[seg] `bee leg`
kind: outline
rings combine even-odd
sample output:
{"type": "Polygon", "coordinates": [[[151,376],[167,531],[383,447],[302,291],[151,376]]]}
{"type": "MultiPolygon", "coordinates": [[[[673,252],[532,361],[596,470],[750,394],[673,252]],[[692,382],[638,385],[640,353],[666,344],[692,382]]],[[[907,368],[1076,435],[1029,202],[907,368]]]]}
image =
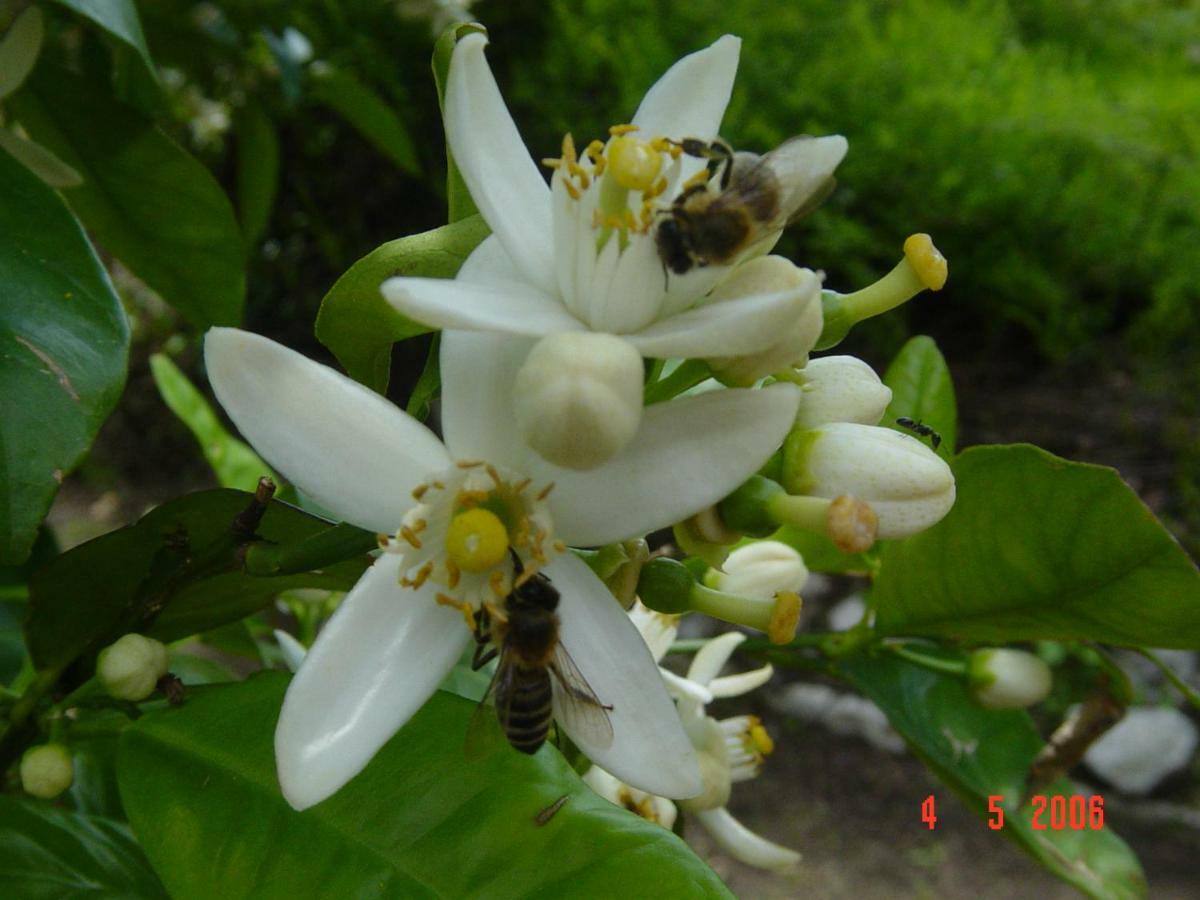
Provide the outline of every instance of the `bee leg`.
{"type": "Polygon", "coordinates": [[[490,662],[497,656],[499,652],[498,648],[493,647],[487,650],[485,643],[481,643],[476,646],[473,656],[471,667],[473,671],[477,671],[490,662]]]}

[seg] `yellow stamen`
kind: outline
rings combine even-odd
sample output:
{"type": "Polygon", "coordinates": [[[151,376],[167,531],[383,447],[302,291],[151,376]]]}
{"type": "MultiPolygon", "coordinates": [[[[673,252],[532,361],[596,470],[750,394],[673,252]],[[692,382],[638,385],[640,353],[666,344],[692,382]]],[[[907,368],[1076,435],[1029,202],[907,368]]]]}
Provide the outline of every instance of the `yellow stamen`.
{"type": "Polygon", "coordinates": [[[420,501],[423,497],[430,487],[430,483],[423,483],[412,491],[412,495],[415,500],[420,501]]]}
{"type": "Polygon", "coordinates": [[[377,534],[377,542],[380,549],[386,549],[389,545],[391,541],[391,536],[384,534],[377,534]]]}
{"type": "Polygon", "coordinates": [[[639,130],[639,126],[631,124],[618,124],[610,127],[609,130],[610,135],[614,137],[619,137],[639,130]]]}
{"type": "Polygon", "coordinates": [[[457,600],[443,593],[438,593],[435,598],[439,605],[447,606],[458,609],[463,616],[469,630],[474,631],[476,624],[474,611],[471,605],[464,601],[457,600]]]}
{"type": "Polygon", "coordinates": [[[461,469],[470,469],[479,467],[485,464],[480,460],[461,460],[456,462],[456,466],[461,469]]]}
{"type": "Polygon", "coordinates": [[[562,160],[569,166],[576,163],[578,159],[575,146],[572,135],[568,133],[564,136],[562,144],[562,160]]]}
{"type": "Polygon", "coordinates": [[[929,235],[924,233],[916,233],[908,237],[904,244],[905,257],[924,286],[930,290],[937,291],[943,287],[948,277],[948,264],[946,259],[934,245],[929,235]]]}
{"type": "Polygon", "coordinates": [[[776,595],[776,600],[767,631],[770,642],[776,644],[786,644],[794,638],[798,627],[802,603],[801,599],[795,592],[781,592],[776,595]]]}
{"type": "Polygon", "coordinates": [[[583,155],[589,158],[595,163],[604,157],[605,145],[602,141],[596,139],[591,141],[585,150],[583,155]]]}
{"type": "Polygon", "coordinates": [[[574,200],[579,200],[581,197],[581,192],[572,182],[564,180],[562,183],[569,196],[574,200]]]}
{"type": "Polygon", "coordinates": [[[537,501],[543,501],[547,498],[554,488],[554,482],[549,482],[536,497],[537,501]]]}
{"type": "Polygon", "coordinates": [[[422,543],[412,528],[408,526],[401,526],[400,531],[401,537],[415,549],[421,549],[422,543]]]}
{"type": "Polygon", "coordinates": [[[543,158],[540,163],[546,167],[555,170],[561,167],[563,163],[562,159],[558,158],[543,158]]]}
{"type": "Polygon", "coordinates": [[[455,515],[449,524],[446,537],[447,558],[461,569],[470,572],[483,572],[496,566],[502,561],[509,549],[509,540],[507,530],[495,513],[481,507],[473,507],[455,515]]]}
{"type": "Polygon", "coordinates": [[[774,742],[765,728],[757,717],[752,717],[752,723],[747,733],[747,738],[752,746],[752,750],[763,756],[772,754],[775,747],[774,742]]]}
{"type": "Polygon", "coordinates": [[[447,587],[453,590],[457,587],[460,582],[461,576],[461,570],[452,561],[448,560],[445,563],[447,574],[447,587]]]}
{"type": "Polygon", "coordinates": [[[506,597],[509,592],[506,590],[504,582],[504,573],[499,570],[493,571],[489,579],[489,585],[494,594],[498,597],[502,598],[506,597]]]}
{"type": "Polygon", "coordinates": [[[876,541],[878,529],[878,514],[864,501],[850,495],[842,495],[832,500],[826,518],[826,529],[830,538],[838,549],[845,553],[862,553],[869,549],[876,541]]]}
{"type": "Polygon", "coordinates": [[[400,582],[402,586],[414,589],[418,589],[424,585],[432,573],[433,569],[433,562],[426,562],[417,572],[416,576],[412,579],[402,578],[400,582]]]}

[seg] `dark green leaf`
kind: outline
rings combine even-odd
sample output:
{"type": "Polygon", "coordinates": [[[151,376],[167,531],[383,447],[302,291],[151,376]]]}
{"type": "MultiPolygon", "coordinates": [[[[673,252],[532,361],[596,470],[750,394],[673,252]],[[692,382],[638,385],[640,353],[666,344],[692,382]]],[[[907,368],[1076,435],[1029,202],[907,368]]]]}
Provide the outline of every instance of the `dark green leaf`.
{"type": "Polygon", "coordinates": [[[958,497],[949,515],[928,531],[888,545],[873,593],[879,628],[886,633],[939,635],[972,641],[1000,643],[1032,639],[1091,640],[1124,645],[1189,648],[1200,647],[1200,576],[1194,563],[1113,469],[1067,461],[1029,445],[972,447],[954,460],[958,497]]]}
{"type": "Polygon", "coordinates": [[[0,896],[25,900],[58,900],[85,896],[91,898],[164,898],[168,896],[125,825],[105,818],[57,809],[45,804],[0,797],[0,896]]]}
{"type": "Polygon", "coordinates": [[[34,66],[41,48],[44,31],[41,10],[35,6],[25,10],[11,23],[0,41],[0,99],[12,94],[22,83],[34,66]]]}
{"type": "Polygon", "coordinates": [[[273,209],[278,188],[280,160],[279,141],[273,123],[257,101],[250,99],[236,116],[234,129],[237,142],[237,193],[239,220],[244,239],[248,250],[254,247],[265,231],[273,209]]]}
{"type": "Polygon", "coordinates": [[[940,434],[941,442],[937,452],[948,460],[954,455],[957,437],[957,414],[954,387],[944,359],[933,339],[927,336],[919,335],[910,339],[895,357],[885,373],[883,381],[893,392],[892,400],[884,414],[882,424],[905,431],[894,423],[901,417],[907,417],[924,423],[940,434]]]}
{"type": "Polygon", "coordinates": [[[195,326],[238,323],[244,296],[243,250],[241,237],[230,202],[207,169],[140,114],[108,96],[94,83],[46,65],[40,65],[24,89],[10,100],[15,115],[35,139],[84,176],[84,184],[64,192],[68,203],[104,248],[114,254],[195,326]]]}
{"type": "MultiPolygon", "coordinates": [[[[1034,830],[1031,826],[1032,806],[1013,811],[1023,790],[1029,767],[1043,743],[1027,714],[1022,711],[989,711],[973,703],[962,680],[923,669],[888,654],[871,657],[855,657],[839,662],[840,673],[884,710],[893,726],[933,770],[978,814],[987,817],[989,796],[1001,796],[1006,809],[1004,833],[1058,877],[1093,897],[1124,900],[1146,896],[1145,880],[1136,856],[1112,830],[1034,830]]],[[[1070,783],[1064,779],[1045,795],[1075,793],[1070,783]]]]}
{"type": "MultiPolygon", "coordinates": [[[[444,114],[444,97],[449,67],[455,45],[464,36],[471,33],[481,33],[486,35],[486,29],[477,24],[460,24],[456,23],[443,32],[436,42],[432,62],[432,67],[439,100],[439,106],[444,114]]],[[[447,184],[448,220],[452,223],[474,216],[478,211],[447,145],[447,184]]]]}
{"type": "Polygon", "coordinates": [[[205,457],[222,486],[244,490],[253,490],[262,476],[269,476],[279,485],[280,480],[252,448],[228,432],[204,397],[170,359],[161,353],[150,357],[150,368],[160,394],[169,408],[188,428],[196,438],[205,457]]]}
{"type": "MultiPolygon", "coordinates": [[[[74,765],[74,780],[67,796],[67,800],[76,812],[124,821],[125,816],[119,793],[117,778],[117,761],[118,733],[82,739],[71,738],[70,748],[74,765]]],[[[112,713],[114,717],[124,718],[121,713],[112,713]]]]}
{"type": "Polygon", "coordinates": [[[429,349],[425,364],[409,399],[406,409],[407,413],[421,421],[425,421],[429,415],[432,401],[440,387],[440,365],[439,361],[440,335],[435,333],[429,349]]]}
{"type": "Polygon", "coordinates": [[[316,807],[297,814],[282,800],[276,780],[272,736],[287,677],[269,672],[237,685],[198,689],[184,706],[146,715],[121,738],[120,787],[133,828],[175,898],[386,897],[604,897],[644,895],[649,884],[658,898],[730,896],[718,880],[674,834],[612,805],[591,793],[549,745],[533,758],[503,750],[469,764],[460,752],[475,703],[438,692],[349,785],[316,807]],[[564,795],[569,799],[544,826],[536,825],[535,816],[564,795]],[[232,814],[254,828],[229,828],[232,814]]]}
{"type": "Polygon", "coordinates": [[[22,668],[26,657],[21,624],[27,609],[23,603],[0,599],[0,685],[10,684],[22,668]]]}
{"type": "Polygon", "coordinates": [[[315,328],[317,338],[331,350],[351,377],[380,393],[385,392],[389,380],[392,345],[397,341],[426,332],[430,329],[403,316],[385,301],[380,291],[381,284],[388,278],[399,275],[444,278],[452,278],[468,255],[488,234],[487,225],[476,216],[457,223],[386,243],[358,261],[338,279],[322,301],[315,328]]]}
{"type": "Polygon", "coordinates": [[[39,525],[66,473],[78,464],[120,395],[124,382],[130,332],[121,305],[105,272],[78,223],[54,191],[6,154],[0,151],[0,282],[6,289],[0,308],[0,397],[4,397],[4,414],[0,418],[0,564],[18,564],[28,555],[39,525]]]}
{"type": "Polygon", "coordinates": [[[133,0],[53,0],[59,4],[98,24],[102,29],[132,50],[138,59],[144,75],[151,83],[157,83],[157,74],[133,0]]]}
{"type": "MultiPolygon", "coordinates": [[[[247,506],[251,495],[231,490],[213,490],[186,495],[156,508],[136,523],[78,546],[39,571],[31,584],[31,615],[25,630],[30,651],[39,669],[65,665],[82,653],[97,651],[123,633],[138,629],[166,642],[239,620],[267,604],[277,593],[302,586],[343,590],[353,585],[370,560],[366,556],[324,567],[319,572],[273,577],[252,576],[243,572],[230,524],[247,506]],[[82,599],[86,599],[86,615],[79,613],[82,599]]],[[[257,534],[269,541],[288,544],[325,532],[330,524],[275,500],[265,514],[257,534]]]]}
{"type": "Polygon", "coordinates": [[[373,90],[350,73],[336,69],[326,68],[318,74],[314,73],[309,86],[309,94],[313,99],[330,107],[340,115],[377,149],[395,163],[400,170],[412,175],[420,175],[420,167],[415,147],[406,127],[385,101],[373,90]]]}

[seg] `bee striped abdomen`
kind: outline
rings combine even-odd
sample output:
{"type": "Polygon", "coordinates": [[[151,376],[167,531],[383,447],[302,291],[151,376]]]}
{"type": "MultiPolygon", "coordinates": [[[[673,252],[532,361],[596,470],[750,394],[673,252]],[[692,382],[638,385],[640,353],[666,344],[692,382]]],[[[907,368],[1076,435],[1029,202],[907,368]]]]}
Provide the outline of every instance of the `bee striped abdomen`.
{"type": "Polygon", "coordinates": [[[533,754],[540,748],[547,738],[553,715],[552,704],[552,684],[547,668],[518,668],[514,670],[510,688],[512,697],[503,696],[497,691],[497,709],[507,712],[501,714],[501,724],[510,743],[514,748],[524,753],[533,754]]]}

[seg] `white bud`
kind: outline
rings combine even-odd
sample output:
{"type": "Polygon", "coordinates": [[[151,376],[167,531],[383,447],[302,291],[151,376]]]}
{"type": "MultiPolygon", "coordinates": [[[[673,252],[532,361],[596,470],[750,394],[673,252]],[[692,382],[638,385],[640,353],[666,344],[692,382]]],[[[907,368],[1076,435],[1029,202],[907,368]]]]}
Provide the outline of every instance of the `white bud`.
{"type": "Polygon", "coordinates": [[[832,498],[847,494],[866,501],[878,516],[878,539],[904,538],[921,531],[940,521],[952,507],[955,497],[955,477],[947,463],[921,441],[891,429],[854,423],[830,423],[811,430],[794,430],[785,441],[783,475],[784,486],[790,493],[832,498]]]}
{"type": "Polygon", "coordinates": [[[23,790],[30,795],[44,799],[52,799],[60,795],[72,785],[74,776],[72,759],[69,752],[63,745],[52,743],[33,747],[26,751],[21,760],[19,768],[20,779],[23,790]]]}
{"type": "Polygon", "coordinates": [[[517,425],[529,446],[553,464],[580,471],[597,467],[617,455],[635,435],[641,418],[644,370],[640,354],[631,344],[614,335],[585,332],[548,335],[535,346],[517,373],[514,390],[517,425]]]}
{"type": "Polygon", "coordinates": [[[711,570],[705,580],[709,586],[728,593],[753,598],[772,598],[780,592],[801,593],[809,574],[802,557],[794,548],[777,541],[763,540],[742,546],[730,553],[722,567],[723,571],[711,570]]]}
{"type": "Polygon", "coordinates": [[[753,259],[738,267],[731,276],[714,290],[708,302],[713,303],[749,296],[788,292],[792,294],[793,314],[789,327],[784,330],[777,341],[763,351],[745,356],[721,357],[707,360],[717,378],[728,385],[747,386],[766,376],[792,365],[803,366],[823,327],[820,278],[811,270],[799,268],[784,257],[772,255],[753,259]]]}
{"type": "Polygon", "coordinates": [[[114,698],[136,702],[146,699],[153,693],[157,682],[168,671],[168,659],[166,647],[160,642],[135,633],[129,633],[100,652],[97,661],[97,676],[107,693],[114,698]]]}
{"type": "Polygon", "coordinates": [[[968,665],[968,677],[974,697],[984,707],[996,710],[1022,709],[1041,701],[1049,694],[1052,684],[1052,674],[1048,665],[1038,657],[1028,652],[1006,648],[979,650],[971,655],[968,665]]]}
{"type": "Polygon", "coordinates": [[[797,414],[796,425],[802,428],[813,428],[833,422],[853,422],[869,425],[878,424],[892,397],[892,390],[884,385],[873,369],[862,360],[849,356],[830,356],[809,361],[802,374],[806,380],[801,386],[801,399],[797,414]]]}

